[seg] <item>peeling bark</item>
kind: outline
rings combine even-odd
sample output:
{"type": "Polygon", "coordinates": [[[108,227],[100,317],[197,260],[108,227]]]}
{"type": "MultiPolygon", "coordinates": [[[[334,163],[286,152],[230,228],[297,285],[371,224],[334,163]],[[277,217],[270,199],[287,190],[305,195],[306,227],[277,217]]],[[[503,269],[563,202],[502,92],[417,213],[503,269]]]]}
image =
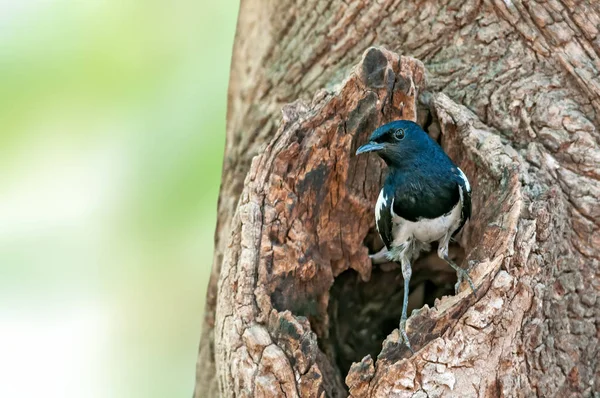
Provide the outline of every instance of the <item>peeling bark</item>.
{"type": "Polygon", "coordinates": [[[195,396],[401,397],[406,396],[593,396],[600,391],[599,329],[600,309],[600,135],[598,128],[600,105],[600,5],[594,2],[506,2],[501,1],[331,2],[316,0],[309,4],[244,0],[241,6],[230,85],[227,144],[213,269],[200,348],[195,396]],[[382,246],[374,231],[373,208],[383,177],[381,164],[373,157],[355,158],[352,154],[376,126],[401,117],[419,121],[466,173],[473,185],[473,216],[451,253],[470,270],[479,291],[475,297],[465,285],[458,295],[452,295],[453,273],[432,256],[424,256],[414,268],[411,301],[414,310],[406,327],[417,354],[413,355],[396,342],[402,277],[395,267],[371,267],[367,254],[382,246]],[[374,43],[391,49],[369,48],[374,43]]]}

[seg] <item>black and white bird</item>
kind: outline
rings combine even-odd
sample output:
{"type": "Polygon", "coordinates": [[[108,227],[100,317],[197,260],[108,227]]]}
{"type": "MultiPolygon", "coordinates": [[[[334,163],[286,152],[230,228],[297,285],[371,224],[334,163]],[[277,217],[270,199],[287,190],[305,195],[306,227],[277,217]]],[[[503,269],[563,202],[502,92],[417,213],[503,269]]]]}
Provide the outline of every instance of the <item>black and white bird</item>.
{"type": "Polygon", "coordinates": [[[444,152],[442,148],[417,124],[411,121],[401,120],[383,125],[374,131],[368,143],[358,148],[356,154],[375,152],[387,163],[389,171],[376,204],[375,213],[377,229],[385,245],[381,252],[371,256],[374,263],[382,263],[392,261],[400,263],[404,282],[404,292],[402,314],[400,324],[400,335],[408,347],[412,351],[405,329],[406,324],[409,284],[412,272],[411,264],[423,250],[429,250],[429,243],[438,241],[437,255],[445,261],[457,272],[458,282],[455,288],[457,292],[463,278],[467,280],[474,293],[475,288],[471,279],[466,271],[456,265],[448,256],[448,246],[451,238],[457,234],[471,215],[471,188],[466,176],[444,152]]]}

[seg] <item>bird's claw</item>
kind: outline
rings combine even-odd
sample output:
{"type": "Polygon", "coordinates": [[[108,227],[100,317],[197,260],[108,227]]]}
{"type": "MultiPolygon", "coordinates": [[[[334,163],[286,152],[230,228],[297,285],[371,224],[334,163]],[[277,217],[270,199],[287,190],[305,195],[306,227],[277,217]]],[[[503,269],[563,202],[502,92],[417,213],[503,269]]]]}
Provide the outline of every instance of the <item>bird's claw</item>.
{"type": "Polygon", "coordinates": [[[399,328],[400,336],[399,343],[404,343],[411,352],[414,355],[414,351],[411,346],[406,332],[406,320],[401,320],[399,328]]]}
{"type": "Polygon", "coordinates": [[[463,277],[467,281],[474,295],[477,291],[474,284],[467,271],[464,270],[459,268],[457,271],[457,282],[455,285],[455,294],[458,294],[460,286],[463,280],[463,277]]]}

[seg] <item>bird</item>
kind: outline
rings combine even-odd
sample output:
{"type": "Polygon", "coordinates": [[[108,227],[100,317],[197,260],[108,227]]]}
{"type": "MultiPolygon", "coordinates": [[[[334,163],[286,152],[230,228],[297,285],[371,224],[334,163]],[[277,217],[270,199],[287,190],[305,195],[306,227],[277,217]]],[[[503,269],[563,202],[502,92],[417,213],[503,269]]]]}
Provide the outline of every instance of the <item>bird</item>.
{"type": "Polygon", "coordinates": [[[453,162],[436,141],[431,138],[417,123],[407,120],[396,120],[377,128],[370,137],[368,143],[357,148],[356,155],[374,152],[387,164],[388,172],[375,206],[375,219],[378,232],[385,246],[379,253],[370,256],[375,265],[391,261],[399,263],[404,281],[402,313],[399,326],[400,338],[413,353],[406,331],[407,310],[410,280],[412,273],[411,263],[417,259],[422,251],[428,251],[432,242],[438,242],[437,255],[456,271],[458,281],[455,287],[456,294],[462,281],[465,278],[474,294],[476,289],[468,273],[453,262],[448,255],[448,248],[451,238],[460,231],[471,216],[471,186],[464,172],[453,162]]]}

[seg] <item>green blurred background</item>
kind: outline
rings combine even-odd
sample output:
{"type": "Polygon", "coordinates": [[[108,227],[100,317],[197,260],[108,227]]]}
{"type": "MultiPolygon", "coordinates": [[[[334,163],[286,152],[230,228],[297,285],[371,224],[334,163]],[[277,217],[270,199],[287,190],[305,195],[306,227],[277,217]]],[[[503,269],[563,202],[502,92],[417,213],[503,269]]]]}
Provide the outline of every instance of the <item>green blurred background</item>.
{"type": "Polygon", "coordinates": [[[195,365],[205,294],[212,257],[214,228],[225,136],[226,87],[238,8],[237,1],[132,1],[0,0],[0,397],[190,397],[193,390],[195,365]]]}

